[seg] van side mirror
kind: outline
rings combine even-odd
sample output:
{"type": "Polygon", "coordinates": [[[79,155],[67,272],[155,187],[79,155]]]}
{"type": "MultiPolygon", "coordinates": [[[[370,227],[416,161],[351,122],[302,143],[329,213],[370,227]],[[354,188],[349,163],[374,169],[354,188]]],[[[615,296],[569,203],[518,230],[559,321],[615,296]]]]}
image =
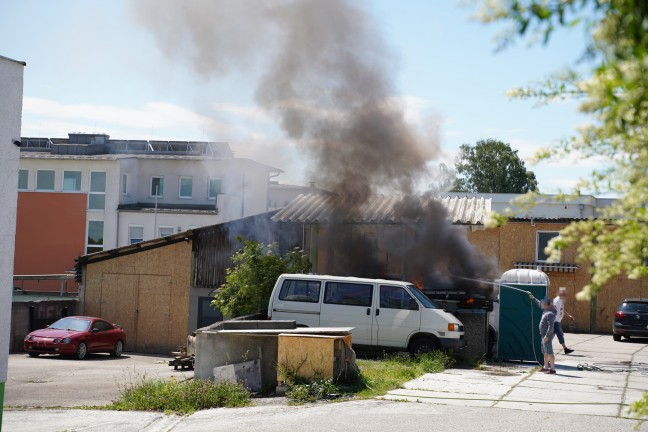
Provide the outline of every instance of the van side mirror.
{"type": "Polygon", "coordinates": [[[415,299],[410,298],[408,306],[409,311],[410,310],[419,310],[419,306],[415,299]]]}

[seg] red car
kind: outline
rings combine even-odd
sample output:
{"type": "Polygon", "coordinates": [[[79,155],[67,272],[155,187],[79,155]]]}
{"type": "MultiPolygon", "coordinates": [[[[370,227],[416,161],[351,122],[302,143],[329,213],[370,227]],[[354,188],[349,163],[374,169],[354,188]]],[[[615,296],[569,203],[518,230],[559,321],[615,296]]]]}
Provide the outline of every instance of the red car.
{"type": "Polygon", "coordinates": [[[36,357],[42,354],[57,354],[75,357],[80,360],[86,358],[88,353],[109,353],[114,357],[118,357],[122,354],[126,340],[126,333],[117,325],[111,324],[101,318],[81,316],[71,316],[60,319],[44,329],[33,331],[24,338],[24,350],[32,357],[36,357]]]}

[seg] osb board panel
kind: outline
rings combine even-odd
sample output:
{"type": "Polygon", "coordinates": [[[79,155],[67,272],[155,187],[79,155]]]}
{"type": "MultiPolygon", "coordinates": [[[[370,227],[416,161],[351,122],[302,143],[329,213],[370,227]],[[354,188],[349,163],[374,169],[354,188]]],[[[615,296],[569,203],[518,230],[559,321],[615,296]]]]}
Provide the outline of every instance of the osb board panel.
{"type": "Polygon", "coordinates": [[[631,280],[624,277],[617,277],[607,283],[601,290],[596,299],[596,332],[611,332],[614,315],[619,305],[627,298],[645,297],[648,296],[648,284],[646,280],[631,280]]]}
{"type": "Polygon", "coordinates": [[[137,304],[138,298],[138,292],[139,276],[135,275],[112,274],[108,273],[103,275],[102,286],[102,295],[99,316],[113,323],[119,324],[125,330],[127,337],[127,350],[136,347],[137,333],[137,328],[136,324],[137,316],[137,311],[131,306],[137,304]]]}
{"type": "Polygon", "coordinates": [[[566,314],[561,324],[564,330],[570,332],[587,332],[590,328],[590,303],[586,301],[580,301],[576,300],[576,293],[583,287],[577,284],[577,280],[574,274],[558,273],[550,274],[550,286],[549,293],[552,298],[556,296],[560,287],[567,287],[567,295],[565,301],[565,310],[576,319],[572,322],[566,314]]]}
{"type": "Polygon", "coordinates": [[[127,332],[129,348],[139,350],[146,349],[150,352],[168,352],[174,350],[185,342],[187,334],[189,303],[191,255],[191,242],[182,242],[151,250],[90,264],[86,267],[85,280],[85,313],[89,315],[100,315],[105,312],[116,316],[127,332]],[[167,329],[159,341],[152,341],[148,335],[140,342],[141,333],[151,334],[144,322],[148,322],[147,315],[155,317],[158,312],[147,310],[153,307],[147,299],[148,291],[140,293],[141,283],[145,285],[144,289],[148,290],[152,283],[147,277],[166,277],[164,284],[167,299],[164,311],[167,329]],[[152,347],[157,351],[151,351],[147,347],[152,347]],[[142,321],[141,312],[146,317],[142,321]]]}
{"type": "Polygon", "coordinates": [[[136,350],[140,352],[164,352],[168,350],[168,332],[170,324],[170,303],[172,302],[171,293],[171,278],[168,276],[140,275],[139,280],[139,293],[137,315],[137,329],[138,336],[136,346],[136,350]]]}
{"type": "Polygon", "coordinates": [[[286,336],[280,335],[278,339],[278,381],[285,381],[286,377],[286,370],[290,373],[294,373],[303,378],[332,378],[335,359],[334,356],[334,346],[335,338],[286,336]]]}
{"type": "Polygon", "coordinates": [[[84,302],[84,310],[79,312],[89,316],[99,316],[101,312],[101,298],[103,273],[99,267],[88,267],[86,270],[85,279],[84,302]]]}
{"type": "Polygon", "coordinates": [[[491,257],[495,257],[500,271],[503,272],[509,268],[503,269],[499,261],[500,237],[500,228],[495,229],[488,229],[471,231],[469,230],[467,235],[469,242],[485,255],[491,257]]]}

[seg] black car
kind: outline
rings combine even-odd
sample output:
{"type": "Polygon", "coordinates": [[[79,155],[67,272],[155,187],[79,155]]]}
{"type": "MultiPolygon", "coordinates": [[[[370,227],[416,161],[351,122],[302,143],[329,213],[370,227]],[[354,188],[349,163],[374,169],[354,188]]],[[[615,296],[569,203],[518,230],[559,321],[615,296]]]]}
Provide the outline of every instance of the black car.
{"type": "Polygon", "coordinates": [[[648,337],[648,299],[633,298],[625,300],[619,307],[615,315],[613,322],[613,340],[620,341],[622,336],[629,339],[631,336],[644,337],[648,337]]]}

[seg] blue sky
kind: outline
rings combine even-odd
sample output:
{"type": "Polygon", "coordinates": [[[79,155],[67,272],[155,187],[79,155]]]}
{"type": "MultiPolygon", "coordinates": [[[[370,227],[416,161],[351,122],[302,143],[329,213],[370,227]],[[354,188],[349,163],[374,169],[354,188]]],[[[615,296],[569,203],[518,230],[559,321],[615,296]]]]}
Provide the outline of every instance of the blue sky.
{"type": "MultiPolygon", "coordinates": [[[[229,141],[236,154],[265,162],[285,170],[280,181],[305,184],[308,180],[303,169],[304,161],[295,150],[295,144],[285,141],[275,124],[252,103],[254,84],[248,75],[206,80],[193,74],[187,64],[169,62],[158,48],[152,35],[137,22],[128,1],[62,0],[54,2],[0,0],[0,55],[26,61],[22,136],[64,136],[71,131],[104,132],[116,138],[202,140],[229,141]]],[[[576,100],[535,108],[533,102],[509,100],[504,93],[515,85],[523,85],[575,64],[583,49],[582,29],[561,30],[548,46],[530,45],[524,40],[503,51],[496,51],[496,37],[503,28],[491,25],[487,26],[470,19],[473,9],[462,7],[458,1],[434,0],[366,0],[365,7],[374,18],[398,60],[397,87],[408,108],[408,117],[412,122],[426,124],[431,121],[441,129],[441,161],[452,164],[459,145],[487,138],[495,138],[508,142],[526,159],[537,149],[574,133],[576,127],[589,119],[578,113],[576,100]]],[[[566,190],[595,167],[595,162],[576,165],[569,160],[532,166],[543,192],[556,192],[560,187],[566,190]]]]}

